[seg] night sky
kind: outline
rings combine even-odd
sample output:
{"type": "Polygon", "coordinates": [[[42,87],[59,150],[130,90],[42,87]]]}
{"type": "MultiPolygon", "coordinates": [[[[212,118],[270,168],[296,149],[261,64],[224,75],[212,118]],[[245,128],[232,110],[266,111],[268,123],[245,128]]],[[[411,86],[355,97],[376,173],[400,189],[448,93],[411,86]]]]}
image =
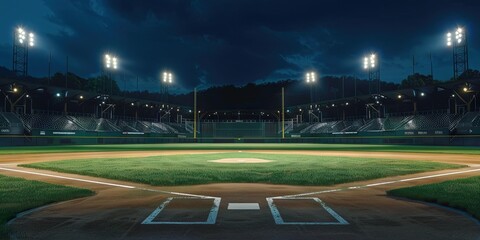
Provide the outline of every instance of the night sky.
{"type": "Polygon", "coordinates": [[[205,88],[212,86],[230,84],[241,85],[251,82],[257,83],[290,79],[302,80],[306,70],[315,70],[322,75],[355,75],[366,79],[366,74],[362,69],[363,56],[375,51],[381,59],[381,77],[383,81],[399,82],[412,72],[412,56],[415,55],[417,73],[430,74],[429,53],[433,56],[434,75],[436,79],[446,80],[452,77],[452,52],[445,45],[445,33],[463,25],[467,29],[470,54],[470,69],[480,69],[480,42],[478,30],[480,26],[480,1],[465,0],[397,1],[281,0],[166,0],[162,1],[144,0],[107,1],[97,0],[0,0],[0,65],[12,68],[12,36],[15,26],[23,26],[37,34],[37,46],[30,50],[30,74],[34,76],[47,76],[49,51],[53,57],[53,71],[65,71],[65,59],[68,54],[70,61],[70,71],[84,77],[98,76],[102,70],[103,55],[108,52],[118,55],[121,67],[115,77],[120,81],[125,74],[128,89],[136,90],[136,76],[140,77],[140,88],[158,92],[160,73],[164,70],[171,70],[175,76],[174,92],[190,92],[194,87],[205,88]]]}

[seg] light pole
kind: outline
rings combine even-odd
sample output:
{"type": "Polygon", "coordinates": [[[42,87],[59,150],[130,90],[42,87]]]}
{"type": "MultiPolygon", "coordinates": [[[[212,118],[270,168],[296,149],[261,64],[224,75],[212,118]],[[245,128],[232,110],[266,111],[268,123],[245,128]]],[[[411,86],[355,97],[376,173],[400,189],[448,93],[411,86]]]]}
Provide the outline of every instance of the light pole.
{"type": "MultiPolygon", "coordinates": [[[[106,76],[108,72],[108,77],[110,81],[110,94],[113,94],[113,84],[112,71],[116,70],[118,67],[118,59],[115,55],[105,54],[105,60],[104,64],[106,73],[106,76]]],[[[104,91],[106,91],[105,89],[105,85],[104,87],[104,91]]]]}
{"type": "MultiPolygon", "coordinates": [[[[364,56],[363,66],[364,70],[368,71],[368,73],[370,85],[374,82],[376,82],[377,86],[376,87],[376,93],[379,94],[380,92],[380,70],[376,54],[373,53],[368,56],[364,56]]],[[[371,87],[369,87],[370,95],[372,92],[371,87]]]]}
{"type": "Polygon", "coordinates": [[[446,36],[446,43],[448,47],[452,47],[453,51],[453,62],[454,80],[457,80],[459,76],[466,72],[469,68],[468,63],[468,48],[466,31],[464,28],[458,27],[455,31],[455,33],[448,32],[446,36]]]}
{"type": "Polygon", "coordinates": [[[14,30],[13,49],[13,71],[17,76],[21,76],[26,77],[28,74],[28,50],[30,47],[34,47],[35,43],[35,35],[30,31],[27,35],[27,31],[22,27],[18,27],[18,28],[14,30]]]}
{"type": "Polygon", "coordinates": [[[306,75],[305,74],[307,84],[311,85],[310,86],[310,103],[313,103],[314,99],[313,98],[313,85],[315,84],[317,77],[315,72],[311,71],[312,72],[307,72],[306,75]]]}
{"type": "Polygon", "coordinates": [[[171,72],[165,71],[162,74],[161,92],[161,96],[163,97],[162,101],[166,102],[168,101],[168,97],[169,91],[168,93],[168,88],[173,82],[173,75],[171,72]]]}

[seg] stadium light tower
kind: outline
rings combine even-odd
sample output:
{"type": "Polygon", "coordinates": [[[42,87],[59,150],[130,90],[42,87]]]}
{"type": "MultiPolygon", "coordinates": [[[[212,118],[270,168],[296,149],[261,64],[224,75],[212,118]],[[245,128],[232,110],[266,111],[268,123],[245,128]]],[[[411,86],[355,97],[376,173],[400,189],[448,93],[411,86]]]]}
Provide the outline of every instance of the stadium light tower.
{"type": "Polygon", "coordinates": [[[162,101],[166,102],[168,101],[168,97],[169,91],[168,92],[169,87],[173,82],[173,75],[172,73],[168,71],[164,71],[162,74],[161,89],[161,96],[163,97],[162,101]]]}
{"type": "MultiPolygon", "coordinates": [[[[371,87],[371,84],[376,84],[376,93],[379,94],[380,92],[380,71],[379,62],[375,53],[373,53],[368,56],[365,56],[363,62],[363,66],[364,70],[368,71],[368,75],[370,84],[369,84],[371,87]]],[[[370,93],[372,93],[372,90],[370,86],[369,89],[370,93]]]]}
{"type": "Polygon", "coordinates": [[[464,73],[469,69],[468,62],[468,51],[467,34],[465,28],[459,27],[454,31],[456,33],[448,32],[446,36],[446,41],[447,47],[452,47],[453,51],[453,62],[454,80],[458,79],[458,77],[464,73]]]}
{"type": "Polygon", "coordinates": [[[315,72],[311,71],[312,72],[307,72],[305,76],[306,82],[306,83],[310,85],[310,101],[312,104],[314,100],[313,97],[313,86],[315,83],[317,79],[317,74],[315,72]]]}
{"type": "Polygon", "coordinates": [[[35,37],[34,33],[28,31],[22,27],[18,27],[18,28],[14,30],[13,55],[13,72],[18,76],[22,76],[26,77],[28,74],[28,49],[35,46],[35,37]]]}
{"type": "MultiPolygon", "coordinates": [[[[118,66],[118,58],[114,55],[109,54],[105,54],[104,61],[104,65],[105,73],[110,82],[110,94],[113,94],[113,84],[112,71],[113,71],[117,70],[118,66]]],[[[105,82],[104,85],[104,89],[106,92],[105,87],[105,82]]]]}

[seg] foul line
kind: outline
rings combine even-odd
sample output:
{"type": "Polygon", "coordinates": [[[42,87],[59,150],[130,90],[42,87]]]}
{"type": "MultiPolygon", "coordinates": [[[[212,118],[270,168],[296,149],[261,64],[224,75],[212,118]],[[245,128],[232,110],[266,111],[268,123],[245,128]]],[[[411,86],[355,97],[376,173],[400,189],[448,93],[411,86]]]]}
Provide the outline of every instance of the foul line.
{"type": "MultiPolygon", "coordinates": [[[[208,199],[213,200],[213,204],[210,210],[209,209],[209,214],[206,221],[188,222],[182,222],[178,221],[176,222],[168,221],[162,222],[164,221],[154,221],[154,220],[166,207],[172,200],[177,199],[199,199],[190,197],[182,198],[170,197],[165,201],[148,216],[142,223],[143,224],[153,224],[176,225],[208,225],[215,224],[216,222],[217,217],[220,204],[221,200],[221,198],[208,198],[208,199]]],[[[200,198],[202,199],[206,199],[207,198],[200,198]]]]}
{"type": "Polygon", "coordinates": [[[427,176],[411,178],[404,179],[385,182],[374,183],[365,185],[354,186],[335,189],[312,192],[293,195],[289,195],[274,197],[271,198],[274,199],[295,198],[313,195],[329,193],[336,192],[352,190],[356,189],[360,189],[378,186],[385,185],[393,184],[395,183],[406,182],[418,180],[434,178],[452,175],[456,175],[461,174],[475,172],[480,172],[480,169],[471,169],[473,170],[468,170],[452,172],[448,173],[438,174],[427,176]]]}
{"type": "Polygon", "coordinates": [[[152,192],[154,192],[172,195],[184,196],[188,197],[205,198],[209,199],[215,197],[201,195],[189,194],[188,193],[172,192],[145,188],[137,187],[129,185],[116,184],[112,183],[97,181],[90,180],[78,178],[68,177],[57,175],[42,173],[35,172],[23,170],[0,167],[0,170],[15,172],[28,174],[48,177],[60,179],[70,180],[74,181],[83,182],[101,185],[123,188],[128,189],[134,189],[152,192]]]}
{"type": "Polygon", "coordinates": [[[331,208],[324,203],[323,201],[318,198],[313,197],[305,198],[291,198],[277,197],[275,198],[266,198],[268,205],[270,208],[274,220],[277,225],[348,225],[349,223],[331,208]],[[312,200],[320,204],[320,206],[336,220],[336,222],[286,222],[281,215],[280,211],[274,202],[274,199],[289,200],[312,200]]]}

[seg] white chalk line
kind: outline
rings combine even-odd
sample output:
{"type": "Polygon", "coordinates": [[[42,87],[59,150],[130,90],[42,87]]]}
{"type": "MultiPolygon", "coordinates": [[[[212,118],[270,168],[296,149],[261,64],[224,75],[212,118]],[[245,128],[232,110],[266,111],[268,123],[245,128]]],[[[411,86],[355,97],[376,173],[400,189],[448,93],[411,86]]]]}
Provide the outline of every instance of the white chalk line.
{"type": "Polygon", "coordinates": [[[177,199],[206,199],[204,198],[197,198],[193,197],[182,198],[174,197],[170,197],[165,201],[148,216],[142,223],[144,225],[210,225],[215,224],[218,214],[221,198],[208,198],[213,200],[213,204],[210,210],[209,209],[209,214],[206,221],[187,222],[173,221],[156,221],[154,220],[166,207],[172,200],[177,199]]]}
{"type": "Polygon", "coordinates": [[[324,203],[323,201],[318,198],[313,197],[301,198],[289,198],[278,197],[274,198],[266,198],[269,208],[270,206],[271,213],[273,217],[276,224],[279,225],[348,225],[349,223],[342,217],[331,208],[324,203]],[[280,211],[274,202],[274,199],[283,200],[312,200],[316,202],[328,213],[337,221],[329,222],[291,222],[285,221],[281,215],[280,211]]]}
{"type": "Polygon", "coordinates": [[[403,182],[407,182],[419,180],[428,179],[446,176],[462,174],[466,173],[479,172],[480,172],[480,169],[472,169],[470,170],[458,171],[446,173],[432,175],[420,177],[410,178],[391,181],[375,183],[364,185],[355,186],[326,190],[319,191],[306,193],[291,195],[280,196],[276,197],[272,197],[272,200],[273,199],[296,198],[301,197],[328,193],[344,191],[359,189],[367,188],[372,187],[393,184],[403,182]]]}
{"type": "Polygon", "coordinates": [[[181,196],[192,197],[207,199],[214,199],[215,197],[200,195],[184,193],[177,192],[173,192],[160,190],[137,187],[129,185],[118,184],[99,181],[90,180],[63,176],[36,172],[17,169],[13,169],[2,167],[0,167],[0,170],[15,172],[28,174],[41,176],[68,180],[82,182],[90,183],[99,185],[103,185],[122,188],[129,189],[134,189],[153,192],[161,193],[165,194],[181,196]]]}

